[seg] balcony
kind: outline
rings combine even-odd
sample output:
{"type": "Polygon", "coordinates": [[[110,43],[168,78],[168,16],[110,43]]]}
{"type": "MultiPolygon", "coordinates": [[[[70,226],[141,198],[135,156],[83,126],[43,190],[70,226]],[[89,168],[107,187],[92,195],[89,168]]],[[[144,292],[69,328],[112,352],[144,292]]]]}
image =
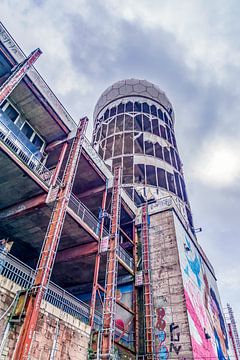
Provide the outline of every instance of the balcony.
{"type": "Polygon", "coordinates": [[[42,155],[29,140],[25,135],[21,133],[20,129],[7,117],[0,108],[0,139],[20,160],[42,180],[45,184],[49,186],[52,174],[52,171],[46,168],[41,161],[41,157],[42,155]]]}

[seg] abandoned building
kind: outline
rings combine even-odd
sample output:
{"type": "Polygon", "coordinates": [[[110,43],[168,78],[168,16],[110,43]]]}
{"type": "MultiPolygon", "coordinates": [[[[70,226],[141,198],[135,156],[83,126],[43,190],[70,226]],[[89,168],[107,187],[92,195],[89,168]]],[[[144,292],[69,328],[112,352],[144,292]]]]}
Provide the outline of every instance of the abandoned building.
{"type": "Polygon", "coordinates": [[[117,82],[104,91],[96,104],[93,117],[94,129],[92,143],[85,136],[88,119],[84,117],[77,121],[73,119],[34,67],[35,62],[42,53],[38,48],[27,57],[5,28],[0,24],[0,236],[1,242],[0,265],[0,359],[62,359],[228,359],[228,336],[217,288],[214,270],[198,241],[195,232],[174,130],[175,118],[173,107],[165,93],[147,80],[128,79],[117,82]]]}

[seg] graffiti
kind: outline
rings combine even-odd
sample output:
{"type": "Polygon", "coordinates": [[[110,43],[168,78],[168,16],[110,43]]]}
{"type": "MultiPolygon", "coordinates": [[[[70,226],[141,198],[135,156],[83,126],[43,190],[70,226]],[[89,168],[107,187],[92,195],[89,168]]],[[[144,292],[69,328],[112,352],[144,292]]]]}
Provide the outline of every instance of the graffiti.
{"type": "Polygon", "coordinates": [[[175,344],[175,342],[179,342],[180,340],[180,332],[176,332],[179,327],[180,326],[173,324],[175,323],[171,323],[170,326],[170,337],[171,341],[170,346],[170,352],[174,352],[173,351],[178,355],[181,349],[181,345],[175,344]]]}
{"type": "Polygon", "coordinates": [[[156,350],[157,355],[159,360],[167,360],[168,358],[168,350],[165,344],[164,343],[166,339],[166,334],[165,330],[166,326],[166,321],[164,320],[165,312],[164,308],[161,307],[156,309],[156,322],[155,326],[156,350]]]}

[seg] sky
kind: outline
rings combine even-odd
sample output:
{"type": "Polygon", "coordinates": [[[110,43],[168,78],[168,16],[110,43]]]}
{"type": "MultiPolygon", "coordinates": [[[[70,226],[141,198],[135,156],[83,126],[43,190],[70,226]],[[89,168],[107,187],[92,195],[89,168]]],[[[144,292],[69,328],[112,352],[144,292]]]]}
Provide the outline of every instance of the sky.
{"type": "Polygon", "coordinates": [[[92,126],[92,114],[98,98],[103,91],[115,81],[128,78],[146,79],[156,84],[165,91],[173,105],[176,117],[176,124],[175,128],[178,146],[183,164],[189,199],[191,204],[195,226],[203,229],[197,238],[214,266],[217,278],[223,306],[230,302],[240,326],[240,237],[239,233],[240,221],[240,124],[239,120],[240,108],[240,44],[239,40],[240,28],[240,7],[239,0],[168,0],[73,0],[69,1],[57,0],[2,0],[0,19],[27,55],[36,47],[40,47],[43,53],[35,66],[51,88],[76,121],[86,114],[90,120],[88,135],[90,137],[92,126]]]}

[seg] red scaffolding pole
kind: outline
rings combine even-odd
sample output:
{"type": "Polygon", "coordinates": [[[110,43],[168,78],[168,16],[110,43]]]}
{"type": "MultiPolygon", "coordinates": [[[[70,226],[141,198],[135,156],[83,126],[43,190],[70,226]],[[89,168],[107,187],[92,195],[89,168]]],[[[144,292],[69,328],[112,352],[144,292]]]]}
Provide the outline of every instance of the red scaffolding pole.
{"type": "Polygon", "coordinates": [[[145,343],[146,359],[154,359],[155,343],[154,335],[153,316],[154,318],[153,309],[152,291],[151,280],[150,258],[149,251],[149,242],[148,219],[148,206],[146,202],[142,207],[142,252],[143,274],[143,279],[144,301],[144,308],[145,310],[144,315],[145,325],[144,323],[145,331],[145,343]]]}
{"type": "Polygon", "coordinates": [[[116,307],[116,298],[117,276],[118,269],[117,250],[119,242],[119,232],[120,210],[120,198],[121,176],[121,168],[117,166],[114,170],[113,189],[112,199],[110,236],[108,250],[106,270],[105,293],[103,309],[103,323],[100,342],[100,350],[99,348],[100,359],[109,359],[113,358],[114,354],[115,321],[116,307]]]}
{"type": "Polygon", "coordinates": [[[34,50],[24,61],[20,63],[13,69],[11,74],[10,75],[6,80],[0,87],[0,105],[2,104],[4,100],[8,97],[18,84],[30,68],[39,57],[42,53],[42,52],[39,48],[35,50],[34,50]]]}
{"type": "Polygon", "coordinates": [[[94,324],[94,319],[96,304],[96,300],[98,285],[98,280],[100,264],[101,257],[100,252],[100,248],[102,240],[103,231],[104,227],[104,218],[106,207],[107,193],[107,189],[108,183],[106,183],[106,187],[103,194],[101,209],[101,218],[99,236],[98,252],[96,256],[95,263],[94,273],[93,286],[91,301],[91,303],[89,324],[90,325],[92,329],[94,324]]]}
{"type": "Polygon", "coordinates": [[[35,280],[33,286],[27,294],[26,313],[19,337],[14,354],[14,360],[18,360],[29,359],[31,346],[38,318],[43,297],[48,285],[52,271],[57,250],[61,234],[69,200],[71,193],[74,180],[80,158],[82,144],[88,120],[87,118],[83,118],[80,122],[76,136],[73,141],[71,149],[66,166],[63,178],[53,210],[44,241],[37,266],[35,280]]]}

